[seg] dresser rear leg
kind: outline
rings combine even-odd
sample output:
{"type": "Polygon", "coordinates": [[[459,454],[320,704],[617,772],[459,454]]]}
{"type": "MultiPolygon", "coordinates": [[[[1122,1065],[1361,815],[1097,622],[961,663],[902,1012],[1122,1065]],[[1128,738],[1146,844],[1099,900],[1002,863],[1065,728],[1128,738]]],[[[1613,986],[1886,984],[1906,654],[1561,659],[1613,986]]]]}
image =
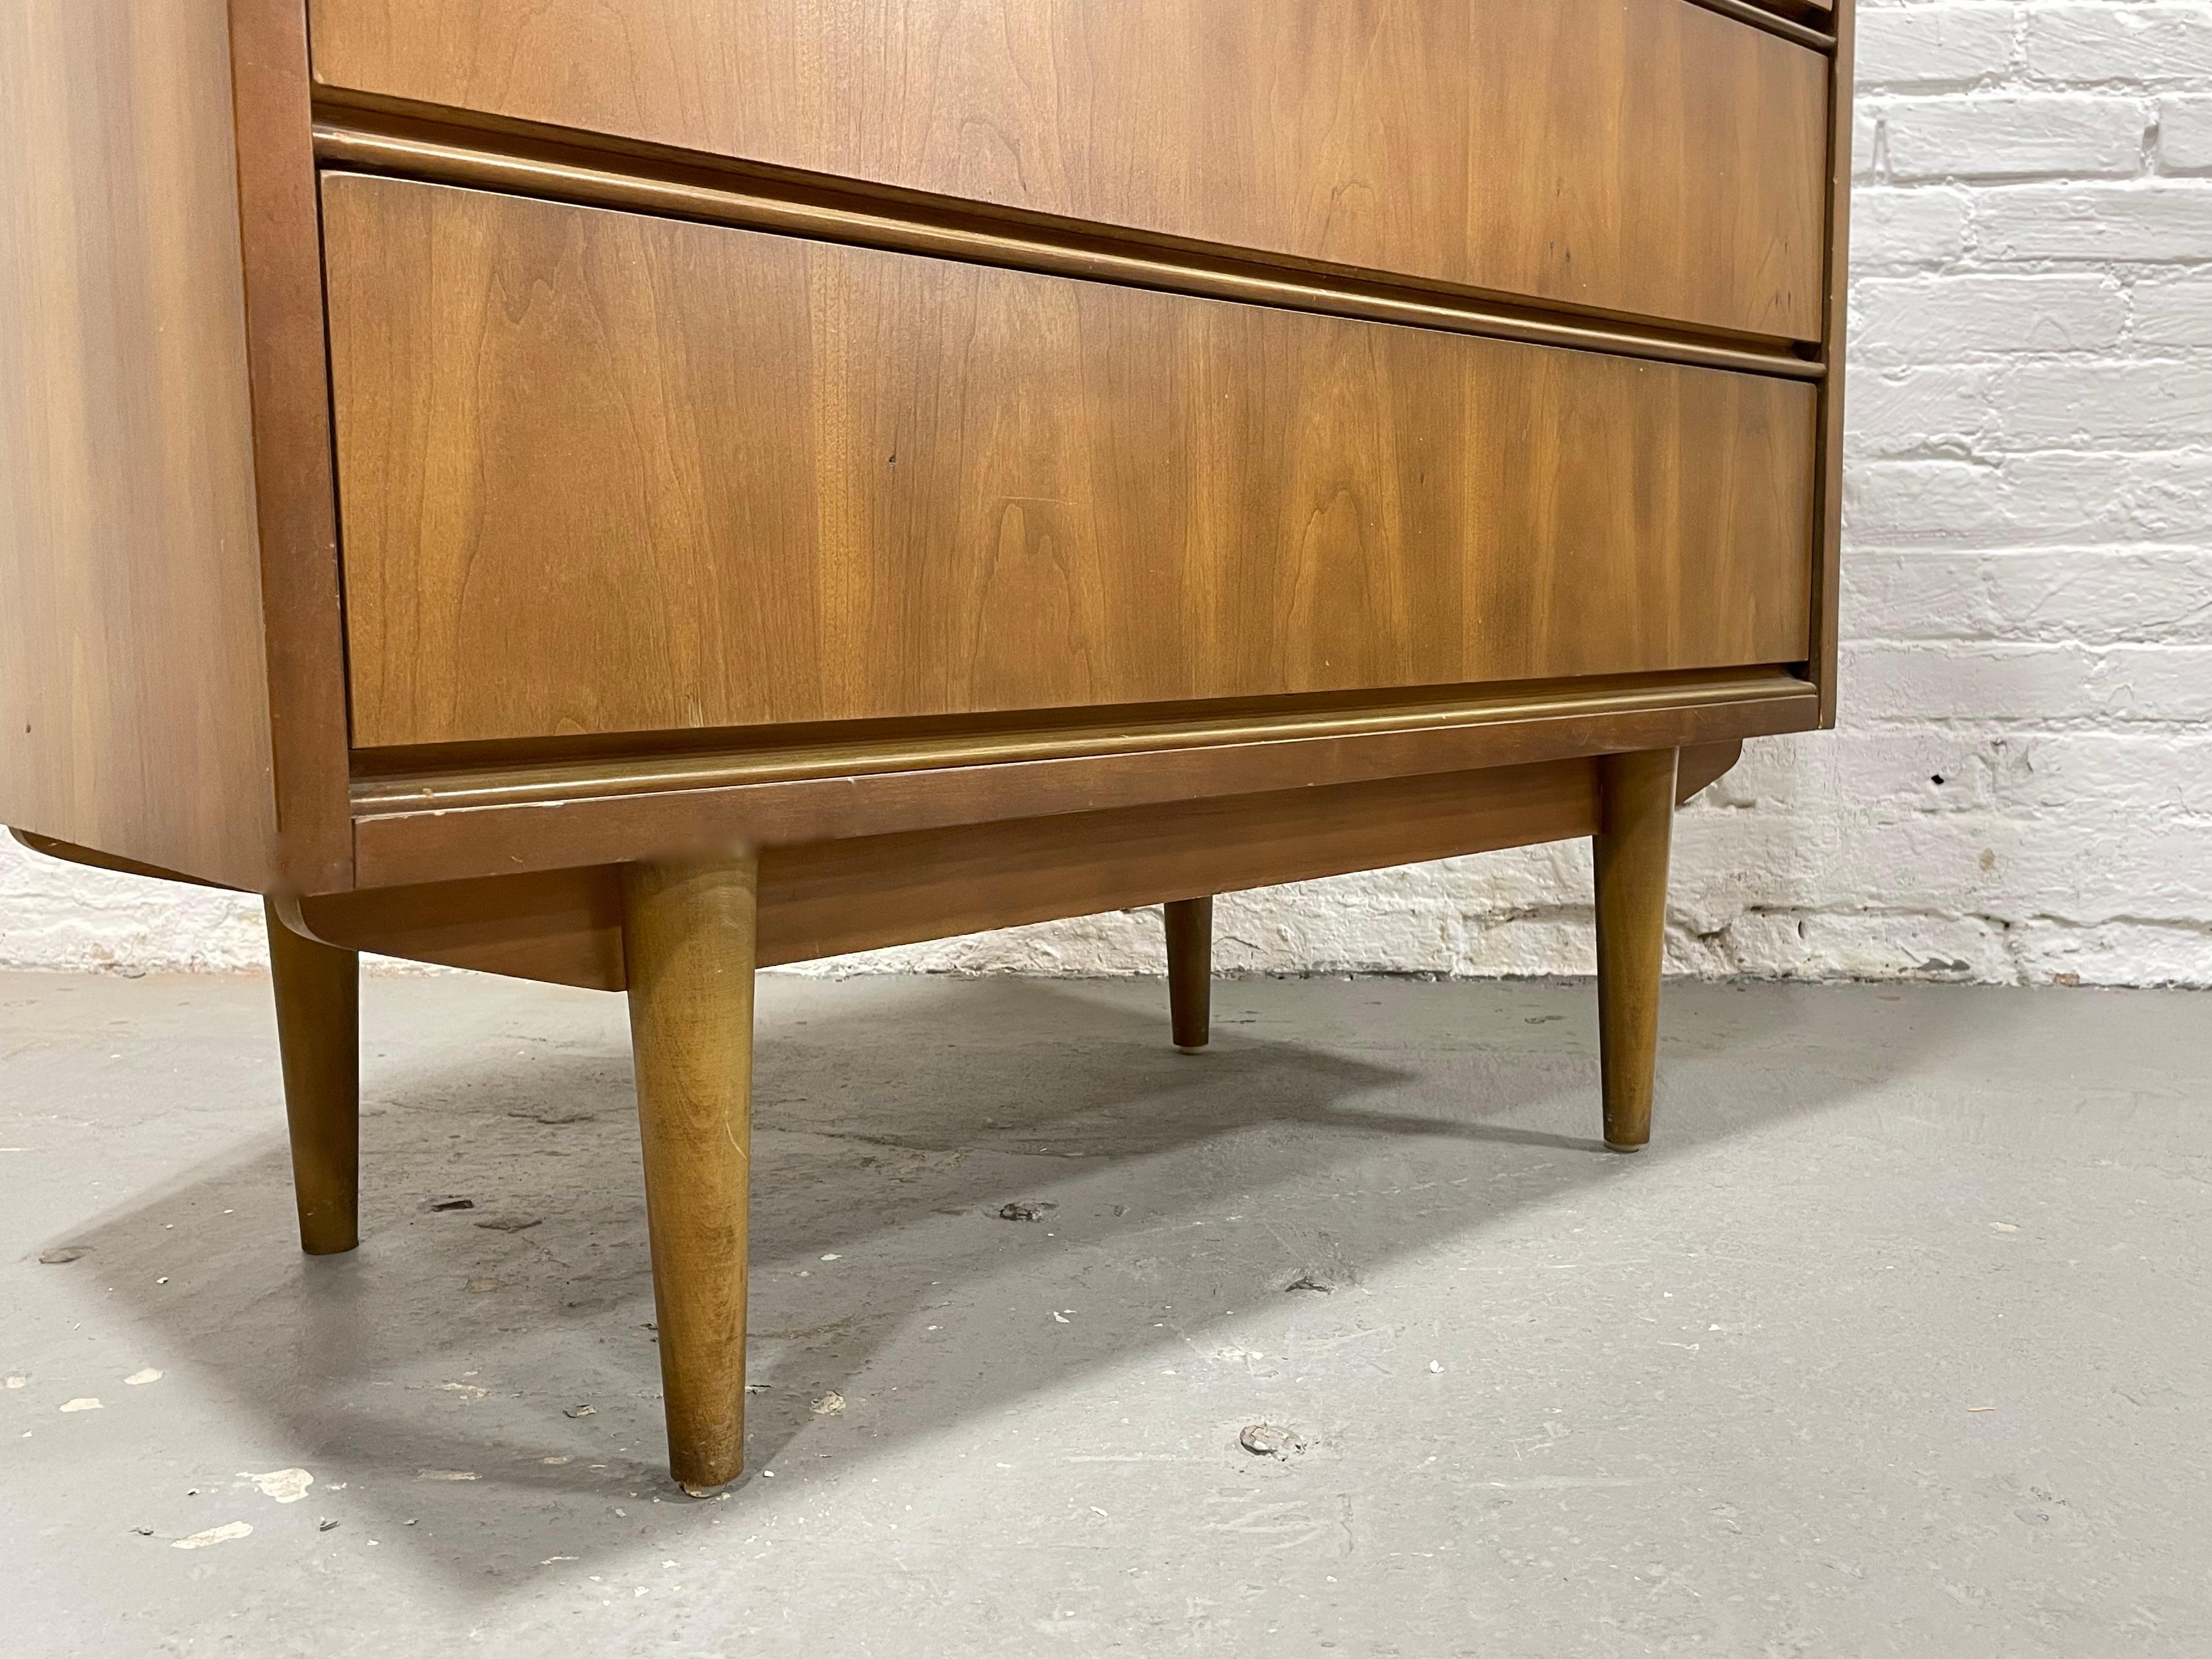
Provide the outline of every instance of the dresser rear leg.
{"type": "Polygon", "coordinates": [[[695,1497],[736,1479],[743,1467],[751,1069],[757,861],[747,853],[699,860],[631,866],[623,872],[624,950],[671,1473],[695,1497]]]}
{"type": "Polygon", "coordinates": [[[1212,900],[1211,896],[1170,902],[1164,908],[1172,1041],[1179,1051],[1194,1054],[1206,1048],[1210,1039],[1210,997],[1212,969],[1212,900]]]}
{"type": "Polygon", "coordinates": [[[1678,752],[1672,749],[1607,756],[1600,762],[1601,827],[1595,839],[1598,981],[1605,1142],[1615,1152],[1636,1152],[1650,1140],[1672,824],[1675,805],[1678,752]]]}
{"type": "Polygon", "coordinates": [[[283,921],[274,903],[264,903],[301,1249],[311,1255],[349,1252],[358,1244],[358,953],[323,943],[295,932],[283,921]]]}

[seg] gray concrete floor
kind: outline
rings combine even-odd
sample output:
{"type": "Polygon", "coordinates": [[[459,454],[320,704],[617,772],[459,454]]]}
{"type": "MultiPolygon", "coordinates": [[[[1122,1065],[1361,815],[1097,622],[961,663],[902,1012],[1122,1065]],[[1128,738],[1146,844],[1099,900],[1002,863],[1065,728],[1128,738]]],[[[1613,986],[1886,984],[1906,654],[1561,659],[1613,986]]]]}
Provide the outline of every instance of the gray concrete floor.
{"type": "Polygon", "coordinates": [[[1657,1144],[1633,1159],[1597,1146],[1592,998],[1588,986],[1224,981],[1212,1054],[1172,1054],[1157,983],[768,979],[759,1039],[749,1477],[718,1500],[692,1502],[666,1485],[623,1009],[617,999],[479,980],[379,980],[366,988],[364,1247],[323,1261],[295,1251],[267,987],[252,980],[0,976],[0,1650],[10,1655],[2199,1655],[2212,1651],[2211,999],[2179,994],[1692,986],[1669,988],[1657,1144]],[[1312,1442],[1280,1462],[1241,1449],[1240,1430],[1267,1422],[1312,1442]],[[1053,1204],[1038,1224],[996,1218],[1009,1200],[1053,1204]]]}

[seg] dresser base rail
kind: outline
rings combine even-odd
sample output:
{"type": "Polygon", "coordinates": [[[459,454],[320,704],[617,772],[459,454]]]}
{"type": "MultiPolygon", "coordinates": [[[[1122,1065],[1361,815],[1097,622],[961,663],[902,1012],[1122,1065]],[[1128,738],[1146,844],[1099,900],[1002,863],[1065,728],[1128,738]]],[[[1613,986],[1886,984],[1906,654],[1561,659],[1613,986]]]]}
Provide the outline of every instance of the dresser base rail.
{"type": "MultiPolygon", "coordinates": [[[[1594,835],[1600,822],[1600,761],[1583,758],[1018,819],[761,849],[757,960],[770,966],[1036,922],[1594,835]]],[[[620,865],[605,864],[278,899],[289,923],[332,944],[419,961],[594,988],[623,989],[620,865]]],[[[1681,787],[1686,799],[1733,765],[1741,743],[1731,740],[1685,750],[1681,787]]]]}
{"type": "Polygon", "coordinates": [[[1486,769],[1638,750],[1722,743],[1808,729],[1817,720],[1816,688],[1783,669],[1756,669],[1486,691],[1419,704],[1178,723],[1130,720],[1111,734],[1087,729],[987,736],[772,750],[361,778],[355,788],[357,881],[379,887],[630,861],[649,854],[732,840],[770,848],[1043,817],[1486,769]]]}

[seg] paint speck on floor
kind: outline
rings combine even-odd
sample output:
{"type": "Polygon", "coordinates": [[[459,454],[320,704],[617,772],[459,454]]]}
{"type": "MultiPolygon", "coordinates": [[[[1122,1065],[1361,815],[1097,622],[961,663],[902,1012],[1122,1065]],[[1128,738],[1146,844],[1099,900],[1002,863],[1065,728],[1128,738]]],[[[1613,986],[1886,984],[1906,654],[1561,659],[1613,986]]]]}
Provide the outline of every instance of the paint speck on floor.
{"type": "Polygon", "coordinates": [[[241,1471],[240,1478],[251,1482],[265,1496],[281,1504],[296,1503],[303,1499],[314,1481],[314,1476],[305,1468],[294,1467],[258,1474],[241,1471]]]}
{"type": "Polygon", "coordinates": [[[254,1531],[251,1524],[242,1522],[233,1522],[172,1540],[172,1548],[189,1550],[202,1548],[247,1537],[254,1531]]]}

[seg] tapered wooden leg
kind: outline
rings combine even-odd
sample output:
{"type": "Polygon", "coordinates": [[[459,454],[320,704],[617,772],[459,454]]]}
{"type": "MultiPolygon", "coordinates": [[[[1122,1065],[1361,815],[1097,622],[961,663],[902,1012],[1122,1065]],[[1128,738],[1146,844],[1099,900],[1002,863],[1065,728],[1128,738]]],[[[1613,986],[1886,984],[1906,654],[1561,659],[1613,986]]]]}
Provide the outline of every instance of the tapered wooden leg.
{"type": "Polygon", "coordinates": [[[1668,750],[1607,756],[1601,761],[1601,829],[1595,841],[1598,981],[1605,1142],[1618,1152],[1638,1151],[1650,1140],[1672,824],[1675,805],[1678,750],[1668,750]]]}
{"type": "Polygon", "coordinates": [[[1210,1004],[1213,898],[1208,896],[1168,902],[1164,908],[1172,1040],[1178,1050],[1191,1054],[1202,1050],[1210,1041],[1210,1004]]]}
{"type": "Polygon", "coordinates": [[[624,947],[671,1473],[695,1497],[736,1479],[743,1468],[751,1067],[757,861],[750,853],[706,860],[633,866],[623,872],[624,947]]]}
{"type": "Polygon", "coordinates": [[[273,902],[265,910],[301,1249],[311,1255],[349,1252],[358,1244],[358,954],[297,933],[282,921],[273,902]]]}

